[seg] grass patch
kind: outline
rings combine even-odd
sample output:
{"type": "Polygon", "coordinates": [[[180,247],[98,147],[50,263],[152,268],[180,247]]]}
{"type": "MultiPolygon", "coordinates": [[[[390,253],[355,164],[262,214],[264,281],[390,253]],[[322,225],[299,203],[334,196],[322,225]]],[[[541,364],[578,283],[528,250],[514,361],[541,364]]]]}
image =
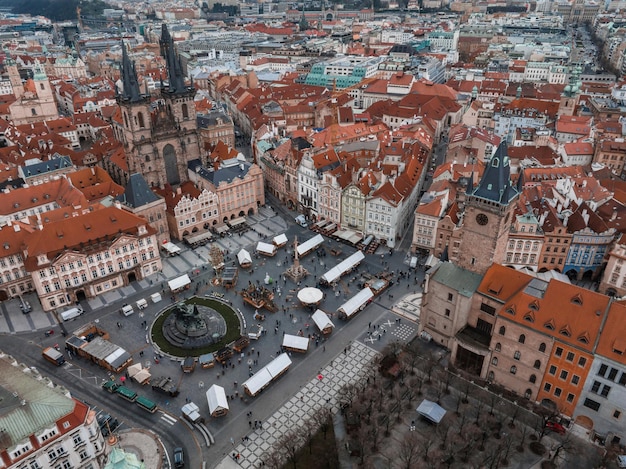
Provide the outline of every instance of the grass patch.
{"type": "Polygon", "coordinates": [[[184,301],[185,304],[196,304],[212,308],[224,318],[227,328],[226,335],[219,342],[207,346],[190,349],[186,349],[172,345],[163,337],[162,328],[163,324],[169,315],[172,314],[173,307],[159,316],[154,323],[151,332],[152,341],[157,344],[162,351],[167,354],[179,357],[196,356],[214,352],[230,344],[236,340],[241,336],[240,326],[240,322],[236,312],[229,306],[221,302],[214,299],[193,297],[184,301]]]}
{"type": "MultiPolygon", "coordinates": [[[[339,468],[339,461],[332,419],[326,433],[326,438],[324,438],[324,434],[320,429],[313,437],[310,444],[307,442],[298,453],[297,460],[295,467],[299,469],[312,469],[335,468],[339,468]]],[[[284,468],[293,467],[293,463],[286,463],[284,468]]]]}

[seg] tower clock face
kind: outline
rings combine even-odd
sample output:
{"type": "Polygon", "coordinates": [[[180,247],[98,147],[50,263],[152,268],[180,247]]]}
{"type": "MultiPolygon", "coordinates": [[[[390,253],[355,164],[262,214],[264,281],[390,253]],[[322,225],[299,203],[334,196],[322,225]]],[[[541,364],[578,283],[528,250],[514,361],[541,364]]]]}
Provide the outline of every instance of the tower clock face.
{"type": "Polygon", "coordinates": [[[476,216],[476,222],[480,225],[482,226],[487,225],[488,221],[489,221],[488,217],[484,214],[481,213],[476,216]]]}

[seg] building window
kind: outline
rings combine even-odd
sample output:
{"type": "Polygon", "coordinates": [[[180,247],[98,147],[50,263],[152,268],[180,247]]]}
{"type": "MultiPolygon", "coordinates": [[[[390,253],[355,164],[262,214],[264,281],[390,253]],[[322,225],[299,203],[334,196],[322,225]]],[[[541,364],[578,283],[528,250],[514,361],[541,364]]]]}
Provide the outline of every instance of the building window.
{"type": "Polygon", "coordinates": [[[449,308],[448,310],[446,307],[445,311],[445,315],[446,317],[450,317],[451,312],[449,308]]]}
{"type": "Polygon", "coordinates": [[[517,367],[515,366],[511,366],[510,371],[511,374],[516,374],[517,371],[517,367]]]}
{"type": "Polygon", "coordinates": [[[619,419],[621,415],[621,411],[617,410],[615,410],[613,414],[613,416],[615,419],[619,419]]]}
{"type": "Polygon", "coordinates": [[[498,362],[498,358],[497,357],[493,357],[491,362],[493,366],[497,366],[498,362]]]}
{"type": "Polygon", "coordinates": [[[557,357],[561,357],[563,353],[563,349],[561,347],[557,347],[555,351],[555,356],[557,357]]]}
{"type": "Polygon", "coordinates": [[[560,397],[562,393],[562,389],[561,389],[557,387],[558,388],[555,388],[554,394],[556,397],[560,397]]]}
{"type": "Polygon", "coordinates": [[[498,352],[502,351],[501,350],[501,345],[500,343],[496,343],[495,347],[495,351],[498,352]]]}
{"type": "Polygon", "coordinates": [[[448,293],[448,301],[451,302],[452,302],[454,297],[452,293],[448,293]]]}
{"type": "Polygon", "coordinates": [[[563,380],[566,380],[568,376],[568,372],[566,370],[562,370],[559,377],[563,380]]]}
{"type": "Polygon", "coordinates": [[[584,401],[583,405],[586,407],[591,409],[595,411],[598,411],[600,407],[600,403],[588,398],[584,401]]]}
{"type": "Polygon", "coordinates": [[[579,381],[580,381],[580,377],[576,375],[573,375],[571,381],[573,385],[578,385],[579,381]]]}
{"type": "Polygon", "coordinates": [[[529,379],[529,382],[534,384],[535,382],[536,384],[536,375],[532,374],[529,379]]]}
{"type": "Polygon", "coordinates": [[[566,398],[569,403],[573,402],[573,401],[575,397],[575,395],[571,393],[568,393],[567,398],[566,398]]]}
{"type": "Polygon", "coordinates": [[[573,362],[575,357],[574,353],[572,352],[568,352],[566,356],[566,360],[569,362],[573,362]]]}
{"type": "Polygon", "coordinates": [[[552,387],[550,383],[545,383],[544,386],[544,391],[546,392],[550,392],[551,388],[552,387]]]}
{"type": "Polygon", "coordinates": [[[518,351],[517,350],[514,354],[514,359],[516,360],[520,360],[521,358],[521,353],[518,351]]]}
{"type": "Polygon", "coordinates": [[[535,360],[533,367],[536,369],[540,369],[541,365],[541,364],[540,360],[535,360]]]}
{"type": "Polygon", "coordinates": [[[522,344],[526,343],[525,342],[525,335],[523,334],[522,333],[519,337],[518,342],[522,344]]]}
{"type": "Polygon", "coordinates": [[[604,377],[608,369],[608,367],[606,364],[602,364],[599,369],[599,370],[597,374],[604,377]]]}
{"type": "Polygon", "coordinates": [[[539,347],[539,352],[545,353],[546,349],[546,345],[545,343],[541,343],[539,347]]]}
{"type": "Polygon", "coordinates": [[[611,389],[611,387],[607,385],[604,385],[601,390],[600,395],[603,397],[607,398],[611,389]]]}
{"type": "Polygon", "coordinates": [[[578,366],[584,367],[586,364],[586,358],[584,357],[579,357],[578,364],[578,366]]]}
{"type": "Polygon", "coordinates": [[[505,335],[505,331],[506,331],[504,326],[501,326],[499,329],[499,334],[501,335],[505,335]]]}
{"type": "Polygon", "coordinates": [[[550,375],[554,375],[553,376],[556,374],[557,368],[555,365],[551,365],[548,371],[550,375]]]}

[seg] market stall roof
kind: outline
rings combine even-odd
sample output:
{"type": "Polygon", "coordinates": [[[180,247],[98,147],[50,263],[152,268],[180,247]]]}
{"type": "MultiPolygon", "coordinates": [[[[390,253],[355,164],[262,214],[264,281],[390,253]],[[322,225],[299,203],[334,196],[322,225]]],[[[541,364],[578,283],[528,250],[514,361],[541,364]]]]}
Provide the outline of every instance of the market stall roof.
{"type": "Polygon", "coordinates": [[[168,285],[171,291],[177,290],[190,284],[192,282],[187,274],[184,274],[184,275],[168,281],[168,285]]]}
{"type": "Polygon", "coordinates": [[[276,245],[280,246],[286,244],[288,241],[288,239],[286,235],[285,234],[281,234],[273,238],[273,243],[276,245]]]}
{"type": "Polygon", "coordinates": [[[338,309],[339,312],[343,312],[348,318],[359,311],[362,306],[374,296],[370,288],[366,287],[360,291],[355,295],[351,298],[338,309]]]}
{"type": "Polygon", "coordinates": [[[255,395],[271,382],[272,376],[265,366],[256,372],[253,376],[248,379],[243,385],[248,391],[251,395],[255,395]]]}
{"type": "Polygon", "coordinates": [[[307,287],[300,290],[297,295],[299,301],[303,303],[308,305],[313,304],[318,304],[322,300],[323,296],[323,292],[317,288],[311,287],[307,287]]]}
{"type": "Polygon", "coordinates": [[[322,330],[328,327],[334,327],[334,325],[327,314],[327,313],[319,309],[312,315],[312,319],[320,330],[322,330]]]}
{"type": "Polygon", "coordinates": [[[419,414],[423,416],[432,422],[436,424],[440,423],[447,411],[435,402],[424,399],[421,403],[416,410],[419,414]]]}
{"type": "Polygon", "coordinates": [[[166,242],[162,244],[162,248],[171,254],[178,254],[182,251],[181,250],[178,246],[171,242],[166,242]]]}
{"type": "Polygon", "coordinates": [[[224,409],[229,410],[229,405],[226,396],[224,388],[215,384],[214,384],[206,391],[206,395],[210,414],[213,414],[217,410],[224,409]]]}
{"type": "Polygon", "coordinates": [[[246,223],[246,221],[245,217],[239,217],[228,222],[228,224],[232,227],[233,227],[246,223]]]}
{"type": "Polygon", "coordinates": [[[227,232],[230,230],[230,227],[226,225],[222,225],[215,228],[215,231],[219,234],[227,232]]]}
{"type": "Polygon", "coordinates": [[[143,368],[137,373],[133,376],[133,379],[140,384],[142,384],[146,382],[151,378],[151,374],[147,368],[143,368]]]}
{"type": "Polygon", "coordinates": [[[265,254],[273,254],[276,252],[276,248],[277,247],[272,244],[262,242],[258,242],[256,249],[257,251],[262,253],[265,254]]]}
{"type": "Polygon", "coordinates": [[[283,353],[278,356],[267,365],[266,364],[266,368],[272,377],[273,378],[277,377],[286,370],[290,366],[292,362],[287,354],[283,353]]]}
{"type": "Polygon", "coordinates": [[[129,376],[132,377],[133,377],[142,370],[142,364],[140,363],[136,363],[128,367],[127,371],[129,376]]]}
{"type": "Polygon", "coordinates": [[[316,248],[324,242],[323,236],[319,234],[315,235],[315,236],[301,244],[297,246],[298,255],[302,255],[311,251],[311,250],[316,248]]]}
{"type": "Polygon", "coordinates": [[[356,252],[340,263],[336,266],[332,268],[321,277],[321,280],[329,284],[336,281],[343,275],[360,264],[360,263],[365,257],[361,250],[356,252]]]}
{"type": "Polygon", "coordinates": [[[251,255],[246,249],[242,249],[238,252],[237,257],[240,265],[244,265],[251,264],[252,260],[251,255]]]}
{"type": "Polygon", "coordinates": [[[308,350],[309,344],[309,339],[305,337],[301,337],[296,335],[286,334],[283,336],[283,340],[282,347],[305,351],[308,350]]]}
{"type": "Polygon", "coordinates": [[[198,233],[185,237],[186,242],[190,243],[188,244],[193,244],[201,242],[207,239],[211,239],[213,235],[210,231],[205,231],[207,232],[198,233]]]}

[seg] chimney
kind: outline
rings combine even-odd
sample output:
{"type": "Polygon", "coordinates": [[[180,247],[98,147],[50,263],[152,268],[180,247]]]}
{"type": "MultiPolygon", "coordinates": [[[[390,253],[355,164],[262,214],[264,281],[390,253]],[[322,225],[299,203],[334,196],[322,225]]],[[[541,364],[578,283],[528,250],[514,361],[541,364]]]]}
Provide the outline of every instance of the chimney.
{"type": "Polygon", "coordinates": [[[563,220],[563,226],[566,227],[567,227],[568,222],[569,218],[569,215],[566,215],[563,220]]]}
{"type": "Polygon", "coordinates": [[[617,217],[617,209],[615,208],[614,207],[612,215],[610,219],[610,221],[614,221],[617,217]]]}
{"type": "Polygon", "coordinates": [[[20,230],[21,229],[19,224],[15,224],[13,225],[14,229],[15,232],[19,232],[20,230]]]}

